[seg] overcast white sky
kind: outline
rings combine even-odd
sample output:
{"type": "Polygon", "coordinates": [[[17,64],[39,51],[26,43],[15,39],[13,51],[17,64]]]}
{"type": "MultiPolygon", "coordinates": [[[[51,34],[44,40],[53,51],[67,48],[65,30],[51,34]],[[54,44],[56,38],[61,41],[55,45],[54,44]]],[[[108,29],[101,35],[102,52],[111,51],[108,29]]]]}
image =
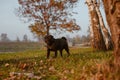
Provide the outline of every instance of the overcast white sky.
{"type": "MultiPolygon", "coordinates": [[[[19,17],[16,16],[14,12],[16,7],[17,9],[18,7],[18,0],[0,0],[0,34],[3,33],[7,33],[9,38],[12,40],[15,40],[17,36],[21,39],[22,39],[24,34],[27,34],[30,39],[33,39],[33,36],[28,27],[29,24],[25,23],[22,22],[24,21],[20,21],[19,17]]],[[[71,35],[76,35],[76,34],[80,35],[87,34],[87,31],[89,23],[88,9],[86,3],[85,5],[85,0],[80,0],[80,2],[77,8],[74,9],[77,10],[78,14],[76,15],[75,16],[76,19],[78,24],[80,25],[82,30],[78,32],[70,34],[71,35]]]]}

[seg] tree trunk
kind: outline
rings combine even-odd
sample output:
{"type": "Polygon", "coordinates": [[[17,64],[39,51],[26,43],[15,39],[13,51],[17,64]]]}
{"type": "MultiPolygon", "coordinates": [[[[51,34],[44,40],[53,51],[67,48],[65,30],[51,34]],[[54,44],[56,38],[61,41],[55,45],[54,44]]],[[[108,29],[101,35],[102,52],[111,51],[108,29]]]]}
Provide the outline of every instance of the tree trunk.
{"type": "Polygon", "coordinates": [[[90,29],[91,27],[93,32],[91,33],[93,33],[92,35],[92,39],[90,40],[92,40],[93,48],[95,48],[97,50],[106,50],[105,42],[104,41],[102,33],[100,27],[99,18],[94,5],[92,0],[86,0],[86,2],[88,6],[90,16],[91,24],[90,29]]]}
{"type": "Polygon", "coordinates": [[[99,3],[95,0],[93,0],[94,2],[93,1],[97,14],[98,14],[100,26],[104,36],[105,46],[106,44],[106,49],[109,50],[113,48],[112,42],[110,34],[108,30],[105,26],[101,13],[100,8],[99,10],[100,5],[99,7],[100,3],[99,3]]]}
{"type": "Polygon", "coordinates": [[[95,48],[98,50],[106,50],[105,42],[104,41],[102,33],[100,28],[99,19],[96,11],[95,9],[92,13],[93,17],[93,21],[92,19],[93,24],[94,28],[93,26],[94,39],[95,48]]]}
{"type": "Polygon", "coordinates": [[[88,7],[90,19],[90,27],[89,25],[90,29],[90,42],[92,47],[95,48],[94,43],[94,37],[93,28],[92,24],[93,25],[92,21],[92,17],[91,14],[92,10],[94,7],[88,3],[90,3],[90,2],[86,0],[87,5],[88,7]]]}
{"type": "Polygon", "coordinates": [[[47,35],[49,35],[49,30],[50,30],[48,25],[47,28],[47,35]]]}
{"type": "Polygon", "coordinates": [[[116,65],[120,67],[120,61],[119,63],[120,59],[120,0],[103,0],[104,7],[106,15],[107,21],[109,25],[112,36],[113,43],[114,49],[114,53],[115,61],[114,59],[115,65],[116,65]]]}

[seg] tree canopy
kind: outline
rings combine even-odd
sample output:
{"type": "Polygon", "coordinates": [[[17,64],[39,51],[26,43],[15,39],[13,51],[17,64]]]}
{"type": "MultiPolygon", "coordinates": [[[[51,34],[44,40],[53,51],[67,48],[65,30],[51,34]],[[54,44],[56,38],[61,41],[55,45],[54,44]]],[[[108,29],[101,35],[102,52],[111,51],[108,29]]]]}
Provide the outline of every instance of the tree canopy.
{"type": "Polygon", "coordinates": [[[33,33],[37,34],[38,35],[43,35],[47,34],[47,36],[50,32],[50,30],[56,30],[58,29],[72,32],[72,31],[76,30],[80,30],[80,26],[76,24],[76,20],[71,17],[73,13],[71,8],[73,8],[74,4],[79,0],[18,0],[18,1],[20,5],[18,9],[17,10],[17,15],[24,20],[31,21],[34,23],[29,26],[29,27],[33,33]]]}

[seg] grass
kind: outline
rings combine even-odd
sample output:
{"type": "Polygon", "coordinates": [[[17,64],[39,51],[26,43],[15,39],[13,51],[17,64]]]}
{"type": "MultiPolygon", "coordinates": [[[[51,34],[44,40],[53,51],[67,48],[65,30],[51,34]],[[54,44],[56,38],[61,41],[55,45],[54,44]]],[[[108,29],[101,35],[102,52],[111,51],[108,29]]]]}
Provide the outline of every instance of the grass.
{"type": "Polygon", "coordinates": [[[0,52],[18,52],[26,50],[36,49],[40,49],[42,47],[41,43],[35,42],[0,42],[0,52]]]}
{"type": "MultiPolygon", "coordinates": [[[[97,74],[101,75],[102,74],[101,69],[104,66],[100,66],[102,65],[106,62],[110,60],[112,57],[112,51],[102,52],[104,51],[98,51],[96,52],[94,51],[90,48],[72,48],[70,49],[71,55],[72,56],[68,57],[67,56],[66,52],[62,53],[64,54],[63,56],[65,57],[61,58],[59,54],[58,57],[54,59],[52,57],[54,54],[55,53],[51,53],[51,58],[50,59],[46,59],[46,50],[30,50],[22,52],[10,53],[1,53],[0,56],[0,80],[6,79],[7,80],[27,80],[25,79],[34,80],[94,80],[94,79],[96,80],[98,79],[95,79],[97,74]]],[[[107,76],[109,76],[108,74],[107,76]]],[[[99,78],[98,80],[100,80],[99,78]]]]}

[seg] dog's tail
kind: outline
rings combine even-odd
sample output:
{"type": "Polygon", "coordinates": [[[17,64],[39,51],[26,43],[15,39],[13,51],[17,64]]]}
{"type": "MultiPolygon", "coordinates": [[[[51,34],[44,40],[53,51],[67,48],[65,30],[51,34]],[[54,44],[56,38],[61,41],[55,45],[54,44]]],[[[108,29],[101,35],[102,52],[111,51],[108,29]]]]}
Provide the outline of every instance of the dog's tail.
{"type": "Polygon", "coordinates": [[[65,37],[62,37],[62,39],[67,40],[65,37]]]}

